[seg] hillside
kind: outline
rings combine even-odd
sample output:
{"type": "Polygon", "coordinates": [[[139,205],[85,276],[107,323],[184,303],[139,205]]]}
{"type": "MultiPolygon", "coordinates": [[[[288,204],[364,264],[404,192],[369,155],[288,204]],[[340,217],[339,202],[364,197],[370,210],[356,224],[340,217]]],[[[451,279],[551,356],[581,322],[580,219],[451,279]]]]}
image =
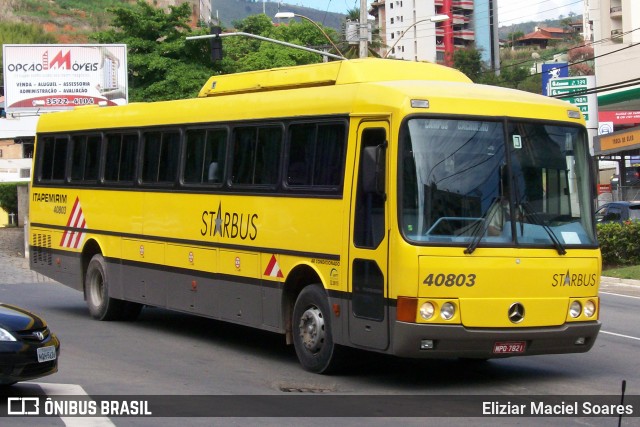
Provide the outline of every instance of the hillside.
{"type": "MultiPolygon", "coordinates": [[[[40,26],[47,32],[55,35],[59,43],[82,43],[87,42],[90,33],[101,30],[109,25],[111,17],[107,9],[130,4],[134,4],[134,0],[0,0],[0,8],[3,12],[1,21],[32,23],[40,26]]],[[[344,19],[344,15],[291,5],[286,3],[270,2],[263,3],[256,0],[214,0],[214,14],[225,28],[231,28],[233,23],[254,14],[265,13],[272,18],[278,10],[299,13],[327,26],[340,29],[344,19]]],[[[182,0],[158,0],[157,4],[163,7],[173,4],[182,3],[182,0]]],[[[200,0],[190,0],[193,5],[195,17],[199,15],[200,0]]]]}
{"type": "Polygon", "coordinates": [[[516,32],[522,32],[524,35],[535,31],[535,27],[558,28],[563,28],[565,25],[563,21],[568,18],[572,22],[582,22],[582,15],[574,15],[564,18],[549,19],[542,21],[531,21],[499,27],[499,35],[500,39],[506,39],[509,34],[516,32]]]}

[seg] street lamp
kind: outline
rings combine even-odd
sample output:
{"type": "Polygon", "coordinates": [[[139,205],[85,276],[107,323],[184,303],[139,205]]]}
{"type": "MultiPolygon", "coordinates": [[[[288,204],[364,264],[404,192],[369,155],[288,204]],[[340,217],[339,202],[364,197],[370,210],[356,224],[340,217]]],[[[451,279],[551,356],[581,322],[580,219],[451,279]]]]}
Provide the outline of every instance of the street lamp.
{"type": "Polygon", "coordinates": [[[305,16],[291,12],[279,12],[275,14],[275,18],[286,19],[291,19],[297,17],[304,19],[310,22],[317,28],[318,28],[325,37],[330,43],[339,55],[344,58],[344,56],[332,40],[320,26],[316,22],[309,18],[305,16]]]}
{"type": "Polygon", "coordinates": [[[451,18],[445,14],[439,14],[423,19],[419,20],[415,22],[402,32],[402,33],[391,47],[385,54],[382,58],[386,58],[390,52],[394,50],[395,47],[402,38],[410,29],[414,27],[418,24],[424,22],[431,22],[435,23],[442,22],[449,20],[451,18]]]}

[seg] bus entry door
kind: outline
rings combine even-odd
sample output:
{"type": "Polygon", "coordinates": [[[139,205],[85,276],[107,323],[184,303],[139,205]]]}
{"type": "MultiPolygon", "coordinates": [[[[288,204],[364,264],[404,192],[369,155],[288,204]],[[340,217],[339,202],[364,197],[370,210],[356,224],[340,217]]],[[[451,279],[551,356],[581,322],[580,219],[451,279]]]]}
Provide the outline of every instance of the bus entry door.
{"type": "Polygon", "coordinates": [[[388,219],[388,210],[386,205],[387,175],[387,138],[389,126],[387,122],[373,121],[361,123],[358,129],[358,152],[351,209],[351,236],[349,246],[350,286],[351,294],[349,316],[349,339],[355,345],[383,350],[389,346],[389,313],[387,301],[388,293],[387,283],[388,219]]]}

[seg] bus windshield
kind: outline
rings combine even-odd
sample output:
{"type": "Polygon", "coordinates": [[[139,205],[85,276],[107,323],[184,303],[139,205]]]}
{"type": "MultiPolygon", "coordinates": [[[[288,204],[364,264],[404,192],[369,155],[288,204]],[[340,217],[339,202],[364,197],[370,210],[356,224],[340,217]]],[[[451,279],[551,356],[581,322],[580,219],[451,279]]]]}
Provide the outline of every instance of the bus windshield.
{"type": "Polygon", "coordinates": [[[591,208],[589,155],[585,131],[579,127],[538,122],[415,118],[406,121],[401,132],[400,197],[400,221],[403,234],[407,240],[422,244],[445,243],[463,245],[472,251],[478,244],[512,246],[555,247],[561,254],[565,247],[593,246],[595,242],[591,208]]]}

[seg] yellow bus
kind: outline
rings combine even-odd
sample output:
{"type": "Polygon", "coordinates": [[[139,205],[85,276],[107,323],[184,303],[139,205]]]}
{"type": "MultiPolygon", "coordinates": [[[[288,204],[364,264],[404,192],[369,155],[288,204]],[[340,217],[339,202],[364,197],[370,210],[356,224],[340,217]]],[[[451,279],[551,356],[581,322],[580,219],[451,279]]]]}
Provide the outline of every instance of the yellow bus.
{"type": "Polygon", "coordinates": [[[586,352],[593,346],[600,327],[598,290],[602,265],[593,220],[593,182],[586,128],[578,109],[566,102],[512,90],[474,84],[457,70],[433,64],[374,59],[360,59],[211,77],[195,99],[88,108],[43,115],[39,120],[30,199],[30,268],[83,292],[91,315],[100,320],[134,319],[144,306],[154,306],[255,327],[285,335],[305,369],[322,374],[335,368],[345,346],[413,358],[494,358],[540,354],[586,352]]]}

